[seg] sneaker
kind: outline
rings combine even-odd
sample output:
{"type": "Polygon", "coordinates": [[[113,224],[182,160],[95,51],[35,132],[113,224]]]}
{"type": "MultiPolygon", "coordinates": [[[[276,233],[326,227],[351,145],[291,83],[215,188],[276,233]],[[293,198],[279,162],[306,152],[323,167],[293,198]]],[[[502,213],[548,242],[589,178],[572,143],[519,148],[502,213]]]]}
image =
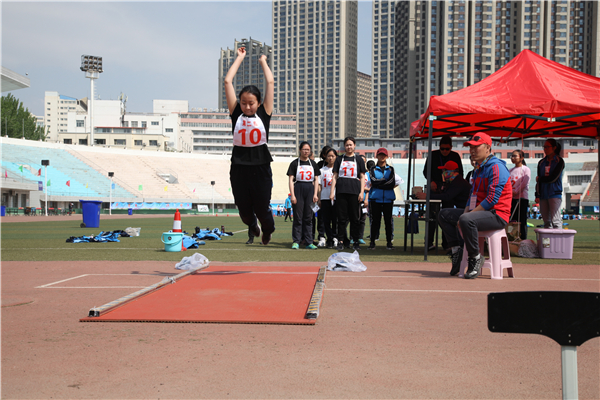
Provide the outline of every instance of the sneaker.
{"type": "Polygon", "coordinates": [[[392,243],[390,242],[388,242],[386,247],[388,251],[389,250],[394,250],[394,247],[392,243]]]}
{"type": "Polygon", "coordinates": [[[451,253],[449,257],[450,257],[452,264],[450,275],[454,276],[458,274],[460,270],[460,265],[462,261],[463,255],[463,247],[460,247],[458,251],[454,253],[451,253]]]}
{"type": "Polygon", "coordinates": [[[480,273],[482,267],[484,263],[484,258],[480,255],[478,259],[472,258],[468,258],[468,268],[464,276],[466,280],[467,279],[473,279],[477,277],[480,273]]]}
{"type": "Polygon", "coordinates": [[[313,250],[319,248],[313,244],[308,244],[310,245],[306,246],[306,250],[307,249],[313,250]]]}
{"type": "Polygon", "coordinates": [[[317,246],[320,247],[326,247],[326,240],[323,236],[322,238],[320,238],[317,246]]]}
{"type": "Polygon", "coordinates": [[[268,245],[271,239],[272,235],[272,233],[267,234],[266,235],[264,231],[262,237],[261,241],[262,245],[268,245]]]}
{"type": "Polygon", "coordinates": [[[351,245],[355,244],[354,243],[354,241],[352,238],[349,243],[351,245]]]}
{"type": "Polygon", "coordinates": [[[435,245],[431,245],[428,247],[428,251],[433,251],[437,250],[437,247],[435,245]]]}
{"type": "Polygon", "coordinates": [[[375,250],[376,247],[375,242],[371,242],[368,248],[368,250],[375,250]]]}
{"type": "Polygon", "coordinates": [[[256,237],[260,236],[261,232],[260,228],[257,223],[255,226],[251,227],[249,227],[249,231],[256,237]]]}
{"type": "Polygon", "coordinates": [[[330,249],[334,249],[335,247],[332,242],[327,242],[326,244],[326,248],[330,249]]]}
{"type": "Polygon", "coordinates": [[[299,244],[297,243],[293,243],[292,247],[290,248],[295,249],[299,249],[299,244]]]}
{"type": "Polygon", "coordinates": [[[338,242],[337,246],[337,250],[340,251],[344,250],[344,246],[343,242],[339,241],[341,242],[338,242]]]}
{"type": "Polygon", "coordinates": [[[254,241],[253,237],[250,237],[246,243],[247,244],[253,244],[253,239],[254,241]]]}
{"type": "Polygon", "coordinates": [[[360,247],[359,243],[354,243],[353,248],[355,251],[359,251],[361,250],[360,247]]]}
{"type": "Polygon", "coordinates": [[[362,239],[359,239],[358,242],[359,244],[363,244],[363,245],[367,243],[362,239]]]}
{"type": "Polygon", "coordinates": [[[338,242],[337,238],[334,238],[333,241],[333,246],[337,248],[338,244],[338,242]]]}

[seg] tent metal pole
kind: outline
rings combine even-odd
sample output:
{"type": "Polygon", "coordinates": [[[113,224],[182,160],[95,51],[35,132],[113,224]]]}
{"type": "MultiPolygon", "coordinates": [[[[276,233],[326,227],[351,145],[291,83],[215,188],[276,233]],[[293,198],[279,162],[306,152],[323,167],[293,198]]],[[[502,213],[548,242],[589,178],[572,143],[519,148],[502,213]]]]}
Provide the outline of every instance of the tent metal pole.
{"type": "Polygon", "coordinates": [[[432,189],[431,184],[431,169],[432,163],[431,159],[432,149],[432,144],[433,122],[436,118],[435,116],[430,114],[429,117],[428,145],[427,170],[427,184],[426,199],[425,228],[424,251],[424,261],[427,261],[428,249],[429,226],[430,214],[430,194],[432,189]]]}
{"type": "MultiPolygon", "coordinates": [[[[407,239],[407,227],[410,222],[408,219],[408,205],[407,201],[412,193],[411,190],[411,170],[413,158],[413,142],[409,137],[409,149],[408,170],[407,189],[406,193],[407,193],[404,200],[405,204],[404,223],[404,251],[406,251],[407,239]]],[[[416,140],[414,142],[416,145],[416,140]]]]}

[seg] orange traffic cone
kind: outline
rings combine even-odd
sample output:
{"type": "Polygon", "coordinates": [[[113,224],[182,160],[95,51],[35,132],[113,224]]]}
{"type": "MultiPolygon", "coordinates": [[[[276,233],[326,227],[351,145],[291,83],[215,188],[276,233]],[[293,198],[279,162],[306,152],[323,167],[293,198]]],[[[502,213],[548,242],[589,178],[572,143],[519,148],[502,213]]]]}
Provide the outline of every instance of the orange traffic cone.
{"type": "MultiPolygon", "coordinates": [[[[174,216],[174,219],[172,232],[182,232],[182,226],[180,213],[178,209],[177,209],[174,216]]],[[[184,245],[182,239],[182,251],[186,251],[187,250],[184,245]]]]}

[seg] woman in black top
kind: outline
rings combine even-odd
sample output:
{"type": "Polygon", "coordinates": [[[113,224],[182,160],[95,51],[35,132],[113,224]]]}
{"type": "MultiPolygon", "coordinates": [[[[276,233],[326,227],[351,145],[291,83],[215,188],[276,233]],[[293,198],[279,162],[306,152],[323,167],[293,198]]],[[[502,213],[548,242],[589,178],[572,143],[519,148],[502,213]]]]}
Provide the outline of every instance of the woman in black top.
{"type": "Polygon", "coordinates": [[[300,157],[290,163],[287,173],[289,177],[289,187],[294,216],[292,231],[292,236],[293,242],[292,249],[298,249],[300,241],[305,240],[307,249],[318,249],[313,243],[312,225],[313,217],[312,204],[318,203],[318,181],[315,176],[320,175],[320,171],[316,163],[309,158],[312,150],[309,142],[302,142],[299,147],[300,153],[300,157]]]}
{"type": "Polygon", "coordinates": [[[261,55],[259,61],[264,73],[266,84],[266,92],[261,105],[261,94],[258,88],[252,85],[244,87],[239,94],[239,103],[236,97],[233,80],[246,54],[245,47],[240,47],[237,52],[237,57],[230,68],[224,80],[226,98],[232,121],[233,141],[233,147],[231,160],[230,179],[233,196],[241,219],[247,225],[254,236],[258,237],[262,231],[262,244],[267,245],[275,228],[274,220],[270,204],[273,183],[271,167],[272,158],[267,145],[271,115],[273,111],[274,87],[274,78],[268,65],[266,55],[261,55]]]}
{"type": "Polygon", "coordinates": [[[338,216],[338,250],[343,250],[344,246],[349,247],[350,243],[347,233],[348,220],[350,223],[350,230],[351,236],[354,242],[354,250],[360,250],[359,241],[360,230],[359,221],[359,203],[363,201],[364,197],[364,187],[365,185],[364,176],[366,169],[365,163],[361,157],[355,155],[355,139],[347,136],[344,140],[345,154],[337,158],[334,164],[333,171],[333,180],[331,189],[330,200],[335,200],[337,206],[338,216]]]}

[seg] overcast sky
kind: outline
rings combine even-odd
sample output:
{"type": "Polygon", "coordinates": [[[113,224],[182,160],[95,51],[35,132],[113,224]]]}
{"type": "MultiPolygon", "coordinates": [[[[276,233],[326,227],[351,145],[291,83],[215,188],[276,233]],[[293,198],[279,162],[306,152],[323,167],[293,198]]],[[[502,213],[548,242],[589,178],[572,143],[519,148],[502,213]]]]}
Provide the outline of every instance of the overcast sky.
{"type": "MultiPolygon", "coordinates": [[[[11,92],[35,115],[43,115],[44,91],[50,91],[76,98],[89,97],[90,82],[79,68],[83,54],[103,57],[104,71],[95,83],[97,96],[102,100],[117,99],[122,92],[128,96],[127,112],[152,112],[152,99],[187,100],[190,107],[217,108],[218,62],[221,49],[232,48],[235,39],[252,38],[272,46],[271,1],[210,2],[204,1],[171,3],[163,2],[14,2],[3,0],[1,4],[1,65],[30,79],[32,87],[11,92]]],[[[371,74],[371,1],[359,1],[358,71],[371,74]]]]}

